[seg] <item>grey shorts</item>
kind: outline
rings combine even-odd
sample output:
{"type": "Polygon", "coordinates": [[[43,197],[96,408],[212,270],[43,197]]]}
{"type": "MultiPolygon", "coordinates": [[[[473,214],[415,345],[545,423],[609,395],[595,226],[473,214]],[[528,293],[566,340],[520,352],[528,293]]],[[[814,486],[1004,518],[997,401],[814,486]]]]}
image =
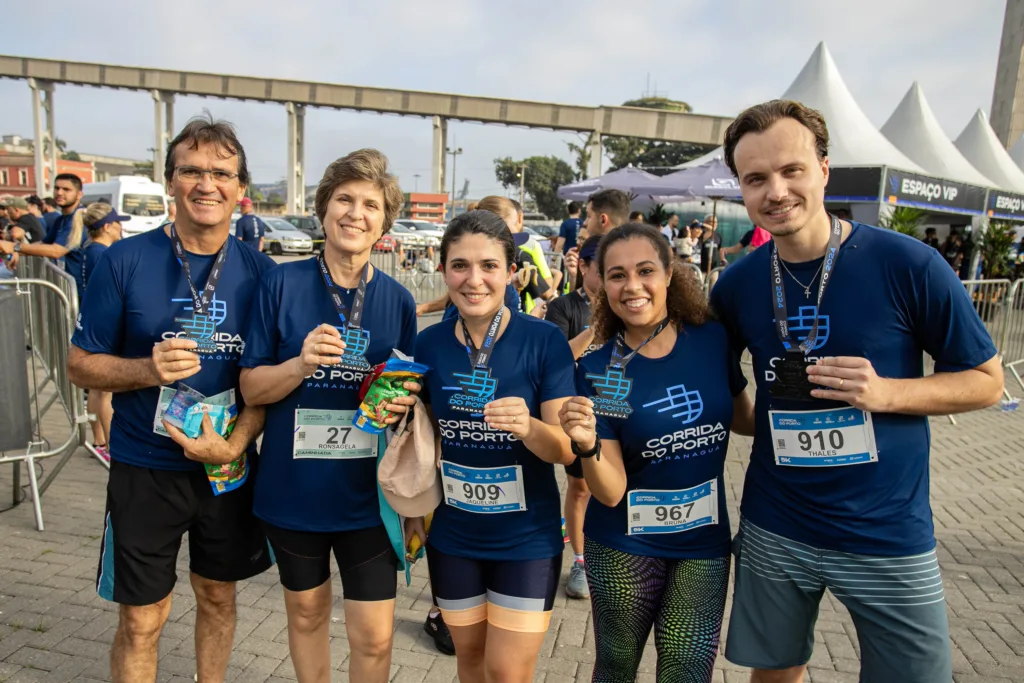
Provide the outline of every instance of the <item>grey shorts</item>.
{"type": "Polygon", "coordinates": [[[941,577],[935,551],[907,557],[866,556],[819,549],[773,534],[742,520],[734,543],[735,567],[735,591],[724,657],[734,664],[754,668],[776,670],[807,664],[811,656],[819,604],[826,588],[850,611],[857,633],[861,654],[861,683],[947,683],[952,680],[951,657],[948,622],[941,577]]]}

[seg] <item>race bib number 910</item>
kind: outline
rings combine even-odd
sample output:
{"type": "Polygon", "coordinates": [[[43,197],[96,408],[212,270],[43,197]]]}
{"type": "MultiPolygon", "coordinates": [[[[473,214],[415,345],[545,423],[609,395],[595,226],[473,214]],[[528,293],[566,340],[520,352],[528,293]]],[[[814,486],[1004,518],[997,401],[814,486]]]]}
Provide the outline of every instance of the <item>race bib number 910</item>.
{"type": "Polygon", "coordinates": [[[776,464],[782,466],[805,467],[827,467],[864,464],[879,461],[870,413],[853,407],[829,410],[784,412],[769,411],[772,440],[776,464]]]}

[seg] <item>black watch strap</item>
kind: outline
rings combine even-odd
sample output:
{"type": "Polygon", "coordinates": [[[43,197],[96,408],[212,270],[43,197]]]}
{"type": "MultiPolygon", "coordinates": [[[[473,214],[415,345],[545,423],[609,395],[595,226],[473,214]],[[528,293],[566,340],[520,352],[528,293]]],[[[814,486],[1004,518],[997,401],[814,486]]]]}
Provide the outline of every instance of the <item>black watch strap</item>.
{"type": "Polygon", "coordinates": [[[595,457],[599,460],[600,458],[601,442],[600,438],[595,440],[595,444],[592,449],[585,451],[581,450],[575,441],[571,441],[571,449],[574,455],[583,458],[588,458],[595,457]]]}

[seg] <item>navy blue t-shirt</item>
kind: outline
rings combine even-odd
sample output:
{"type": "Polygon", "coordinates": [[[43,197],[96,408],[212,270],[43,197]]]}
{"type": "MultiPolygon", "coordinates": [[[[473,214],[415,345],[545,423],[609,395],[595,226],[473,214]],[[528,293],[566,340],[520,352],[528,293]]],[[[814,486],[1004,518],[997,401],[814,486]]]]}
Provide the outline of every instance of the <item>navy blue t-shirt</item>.
{"type": "MultiPolygon", "coordinates": [[[[731,538],[723,473],[733,415],[733,399],[747,384],[730,348],[724,326],[714,321],[688,328],[679,334],[669,355],[654,359],[637,354],[626,366],[625,375],[633,381],[628,401],[633,411],[626,420],[597,416],[598,437],[619,442],[627,475],[626,492],[619,504],[612,509],[593,498],[587,507],[584,534],[602,545],[635,555],[674,559],[711,558],[728,556],[731,538]],[[701,487],[712,482],[716,497],[717,519],[685,530],[666,533],[628,533],[634,521],[627,516],[630,491],[673,492],[701,487]]],[[[596,395],[589,375],[604,375],[612,355],[612,341],[579,360],[576,378],[578,393],[588,397],[596,395]]],[[[711,496],[712,485],[699,490],[711,496]]]]}
{"type": "MultiPolygon", "coordinates": [[[[443,321],[420,332],[416,344],[416,360],[431,367],[422,396],[431,407],[440,429],[443,461],[474,468],[521,466],[527,510],[488,514],[474,513],[442,503],[434,513],[429,542],[442,552],[456,556],[488,560],[526,560],[551,558],[561,553],[564,545],[560,530],[561,504],[553,465],[540,459],[509,433],[488,427],[482,416],[453,409],[448,401],[463,391],[458,375],[472,371],[467,350],[455,335],[456,320],[443,321]]],[[[524,314],[514,313],[501,337],[495,343],[489,366],[497,384],[492,400],[508,397],[523,397],[533,417],[541,419],[541,403],[574,395],[574,362],[569,344],[555,325],[524,314]]]]}
{"type": "MultiPolygon", "coordinates": [[[[511,311],[521,311],[521,299],[514,285],[510,284],[506,287],[505,294],[505,305],[511,311]]],[[[458,309],[450,300],[443,313],[442,321],[453,320],[458,317],[458,309]]]]}
{"type": "Polygon", "coordinates": [[[259,239],[265,235],[265,227],[263,222],[256,216],[252,214],[247,214],[239,218],[235,226],[235,236],[247,244],[258,246],[259,239]]]}
{"type": "Polygon", "coordinates": [[[567,253],[568,250],[576,246],[579,232],[582,225],[582,219],[578,218],[569,218],[563,221],[559,229],[559,237],[565,240],[562,248],[563,254],[567,253]]]}
{"type": "MultiPolygon", "coordinates": [[[[756,381],[756,432],[740,510],[746,519],[770,532],[820,548],[868,555],[905,556],[931,551],[935,544],[929,496],[930,435],[927,417],[878,413],[871,416],[878,461],[824,468],[776,465],[768,410],[806,411],[849,407],[846,403],[819,400],[789,401],[772,398],[768,390],[775,377],[774,366],[785,352],[775,330],[769,257],[773,249],[758,249],[726,270],[712,291],[711,303],[728,329],[735,351],[751,350],[756,381]]],[[[784,271],[790,330],[798,342],[805,338],[816,315],[819,319],[818,338],[807,359],[831,356],[867,357],[880,377],[907,379],[923,377],[923,352],[935,358],[937,373],[971,370],[994,357],[997,353],[962,284],[937,251],[907,236],[855,222],[840,250],[819,312],[816,307],[817,283],[808,298],[803,287],[784,271]]],[[[813,281],[822,258],[805,263],[787,264],[794,277],[806,283],[813,281]]]]}
{"type": "MultiPolygon", "coordinates": [[[[376,460],[368,449],[360,449],[357,457],[339,457],[347,452],[339,449],[335,454],[294,449],[294,441],[309,421],[300,411],[357,411],[359,404],[359,391],[366,372],[323,365],[282,400],[266,407],[266,422],[255,489],[254,513],[275,526],[296,530],[322,532],[362,529],[381,524],[376,481],[376,460]]],[[[245,351],[240,366],[246,368],[277,365],[299,355],[306,336],[320,324],[340,325],[338,314],[325,287],[315,258],[280,265],[263,276],[247,329],[245,351]]],[[[409,291],[378,269],[374,269],[367,290],[361,327],[369,333],[369,346],[365,356],[370,366],[385,362],[395,349],[412,356],[416,337],[415,301],[409,291]]],[[[350,416],[343,423],[336,419],[342,441],[354,445],[376,443],[378,437],[353,429],[350,416]]],[[[344,302],[350,310],[355,290],[342,290],[344,302]]]]}
{"type": "MultiPolygon", "coordinates": [[[[152,230],[114,244],[106,251],[89,280],[72,344],[90,353],[108,354],[125,358],[150,358],[153,346],[166,339],[186,336],[176,318],[191,318],[193,311],[192,297],[182,268],[173,254],[170,239],[163,230],[152,230]]],[[[246,247],[233,238],[228,238],[226,262],[209,313],[217,325],[218,353],[200,355],[202,370],[183,382],[208,397],[235,388],[237,405],[243,405],[238,391],[238,364],[244,345],[242,337],[261,274],[275,265],[270,258],[246,247]]],[[[170,438],[153,432],[161,387],[151,387],[112,395],[114,412],[110,439],[111,459],[145,468],[182,471],[202,469],[202,464],[189,460],[170,438]]],[[[188,255],[194,284],[202,288],[212,268],[216,255],[188,255]]]]}
{"type": "Polygon", "coordinates": [[[80,307],[83,301],[86,287],[100,259],[109,247],[100,243],[90,242],[80,249],[75,259],[65,259],[65,269],[75,280],[78,292],[80,307]]]}

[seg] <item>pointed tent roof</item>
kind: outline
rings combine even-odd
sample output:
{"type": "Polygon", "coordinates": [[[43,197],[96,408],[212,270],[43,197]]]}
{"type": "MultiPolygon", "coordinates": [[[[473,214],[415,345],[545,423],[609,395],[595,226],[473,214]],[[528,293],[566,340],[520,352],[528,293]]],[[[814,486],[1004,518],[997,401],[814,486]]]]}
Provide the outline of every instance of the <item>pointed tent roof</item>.
{"type": "MultiPolygon", "coordinates": [[[[780,99],[796,100],[816,109],[822,113],[828,125],[830,140],[829,158],[832,166],[890,166],[913,172],[928,173],[896,148],[870,121],[857,104],[844,82],[824,42],[821,42],[796,78],[780,99]]],[[[706,163],[716,156],[725,156],[722,147],[676,168],[688,168],[706,163]]]]}
{"type": "Polygon", "coordinates": [[[804,67],[781,98],[798,101],[821,112],[827,122],[830,136],[829,158],[833,166],[871,166],[886,165],[909,171],[926,173],[920,166],[909,159],[881,134],[859,107],[843,80],[824,42],[820,42],[804,67]]]}
{"type": "Polygon", "coordinates": [[[986,187],[996,184],[973,167],[944,133],[937,119],[927,102],[919,84],[915,82],[882,128],[881,133],[910,159],[917,163],[929,173],[940,177],[986,187]]]}
{"type": "Polygon", "coordinates": [[[954,143],[957,148],[971,164],[1000,188],[1024,194],[1024,172],[1016,165],[1000,142],[990,125],[984,112],[979,109],[954,143]]]}
{"type": "Polygon", "coordinates": [[[1024,135],[1022,135],[1015,145],[1009,150],[1010,157],[1020,168],[1024,169],[1024,135]]]}

